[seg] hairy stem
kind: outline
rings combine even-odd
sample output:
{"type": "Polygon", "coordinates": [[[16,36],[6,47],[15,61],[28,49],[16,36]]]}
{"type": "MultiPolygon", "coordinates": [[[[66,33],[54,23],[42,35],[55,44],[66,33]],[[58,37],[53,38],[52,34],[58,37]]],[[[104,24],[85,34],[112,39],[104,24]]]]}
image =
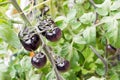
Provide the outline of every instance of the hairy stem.
{"type": "MultiPolygon", "coordinates": [[[[89,1],[91,4],[91,6],[92,4],[95,9],[97,8],[93,0],[89,0],[89,1]]],[[[94,22],[94,24],[96,24],[98,19],[98,14],[99,13],[95,12],[96,18],[94,22]]]]}
{"type": "MultiPolygon", "coordinates": [[[[101,58],[101,60],[103,63],[105,67],[105,76],[108,70],[108,65],[104,58],[95,50],[93,46],[89,45],[91,46],[89,46],[91,49],[96,55],[100,60],[101,58]]],[[[97,11],[96,13],[95,11],[95,15],[96,17],[94,23],[94,27],[96,27],[104,23],[105,22],[101,22],[97,23],[98,17],[97,11]]],[[[91,6],[92,4],[95,9],[97,8],[93,0],[89,0],[89,1],[91,4],[91,6]]]]}
{"type": "Polygon", "coordinates": [[[52,52],[50,47],[45,44],[43,38],[42,40],[42,35],[40,33],[39,35],[42,42],[42,45],[43,49],[45,52],[51,63],[56,75],[57,80],[63,80],[61,76],[56,67],[54,59],[52,54],[54,53],[52,52]]]}
{"type": "Polygon", "coordinates": [[[103,57],[98,53],[94,47],[90,45],[89,47],[91,48],[91,49],[96,55],[103,63],[105,67],[105,76],[108,70],[108,66],[107,63],[103,57]]]}
{"type": "Polygon", "coordinates": [[[51,52],[52,52],[48,46],[46,45],[44,45],[43,48],[51,63],[54,69],[56,76],[57,80],[63,80],[56,67],[55,62],[54,60],[51,52]]]}
{"type": "MultiPolygon", "coordinates": [[[[41,34],[39,34],[39,36],[42,42],[42,47],[50,61],[55,72],[57,80],[63,80],[61,76],[56,67],[54,59],[52,53],[53,55],[53,53],[50,47],[46,45],[43,39],[41,34]]],[[[37,32],[39,32],[37,28],[36,27],[37,32]]]]}
{"type": "Polygon", "coordinates": [[[94,6],[92,7],[96,8],[96,6],[93,0],[89,0],[89,2],[94,6]]]}
{"type": "Polygon", "coordinates": [[[22,9],[21,9],[16,1],[17,0],[10,0],[10,1],[14,7],[15,7],[18,12],[18,14],[19,12],[22,18],[25,22],[25,24],[30,25],[28,26],[33,26],[31,24],[23,12],[22,9]]]}

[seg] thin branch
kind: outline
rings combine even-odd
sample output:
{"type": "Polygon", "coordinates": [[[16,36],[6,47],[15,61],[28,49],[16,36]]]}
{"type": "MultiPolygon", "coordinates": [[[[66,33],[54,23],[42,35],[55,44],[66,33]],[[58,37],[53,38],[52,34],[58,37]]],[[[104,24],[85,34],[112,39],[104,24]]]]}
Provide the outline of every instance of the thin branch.
{"type": "Polygon", "coordinates": [[[93,0],[89,0],[89,2],[94,6],[92,7],[97,8],[93,0]]]}
{"type": "Polygon", "coordinates": [[[52,54],[54,53],[52,52],[50,47],[45,44],[41,34],[39,34],[41,40],[43,44],[42,45],[43,49],[45,52],[51,63],[56,75],[57,80],[63,80],[63,79],[57,69],[55,63],[54,59],[52,54]]]}
{"type": "Polygon", "coordinates": [[[31,24],[23,12],[22,9],[21,9],[16,1],[17,0],[10,0],[10,1],[14,7],[15,7],[18,12],[18,13],[22,13],[20,14],[22,18],[25,22],[27,24],[30,26],[33,26],[31,24]]]}
{"type": "Polygon", "coordinates": [[[108,70],[108,66],[107,63],[103,57],[98,53],[94,47],[90,45],[89,47],[91,48],[91,49],[96,55],[103,63],[105,67],[105,76],[108,70]]]}
{"type": "MultiPolygon", "coordinates": [[[[93,0],[89,0],[89,1],[91,4],[91,6],[92,4],[95,10],[97,8],[93,0]]],[[[96,24],[98,19],[98,14],[99,13],[95,12],[96,18],[94,22],[94,24],[96,24]]]]}
{"type": "MultiPolygon", "coordinates": [[[[95,50],[93,46],[89,45],[91,46],[89,46],[99,59],[102,59],[100,60],[104,63],[105,69],[105,76],[108,70],[108,65],[104,58],[95,50]]],[[[97,11],[96,13],[95,11],[95,15],[96,17],[94,23],[94,25],[92,26],[96,27],[104,23],[105,22],[101,22],[97,23],[98,17],[97,11]]],[[[91,6],[92,4],[95,10],[97,8],[93,0],[89,0],[91,4],[91,6]]]]}
{"type": "Polygon", "coordinates": [[[46,45],[44,45],[43,48],[51,63],[54,69],[56,76],[57,80],[63,80],[61,76],[56,67],[55,62],[52,55],[50,48],[46,45]]]}

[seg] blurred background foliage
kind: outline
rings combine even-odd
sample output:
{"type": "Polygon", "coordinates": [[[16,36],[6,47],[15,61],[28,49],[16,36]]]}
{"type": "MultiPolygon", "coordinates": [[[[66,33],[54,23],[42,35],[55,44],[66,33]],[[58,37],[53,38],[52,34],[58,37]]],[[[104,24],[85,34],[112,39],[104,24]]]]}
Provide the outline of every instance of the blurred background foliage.
{"type": "MultiPolygon", "coordinates": [[[[68,72],[62,73],[61,74],[64,78],[66,80],[120,80],[120,65],[118,60],[117,63],[119,63],[115,66],[108,65],[108,71],[106,75],[104,75],[105,69],[104,70],[104,65],[101,60],[97,57],[89,47],[89,45],[92,45],[107,62],[109,65],[109,61],[105,55],[106,50],[105,49],[106,40],[108,40],[108,43],[118,48],[120,47],[120,35],[119,37],[120,31],[120,0],[92,0],[94,1],[94,5],[89,1],[91,0],[46,0],[48,1],[38,0],[37,3],[37,7],[35,8],[29,4],[29,0],[17,0],[18,3],[26,15],[31,10],[39,9],[42,5],[40,5],[44,3],[50,7],[50,11],[48,13],[55,22],[58,27],[62,29],[62,37],[59,42],[53,43],[46,40],[45,41],[48,45],[52,47],[55,53],[65,58],[70,61],[70,68],[68,72]],[[95,20],[97,20],[95,25],[94,22],[95,20]]],[[[17,36],[18,33],[22,26],[24,22],[21,18],[19,14],[16,9],[12,6],[8,0],[0,0],[0,80],[55,80],[54,76],[55,76],[50,63],[49,60],[44,68],[40,69],[36,69],[32,67],[30,61],[29,52],[23,49],[21,45],[17,36]]],[[[29,22],[31,22],[34,27],[36,23],[35,21],[36,19],[35,17],[29,22]]],[[[34,14],[39,16],[40,11],[37,11],[39,12],[34,14]]]]}

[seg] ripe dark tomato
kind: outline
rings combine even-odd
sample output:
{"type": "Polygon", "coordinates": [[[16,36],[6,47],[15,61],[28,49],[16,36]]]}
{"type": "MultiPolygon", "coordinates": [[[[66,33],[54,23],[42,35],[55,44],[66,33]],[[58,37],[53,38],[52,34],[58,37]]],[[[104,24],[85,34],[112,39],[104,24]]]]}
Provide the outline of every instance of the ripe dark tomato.
{"type": "Polygon", "coordinates": [[[20,40],[20,41],[25,49],[29,51],[34,51],[42,44],[38,34],[35,34],[35,32],[29,32],[29,30],[23,30],[25,31],[20,31],[18,35],[18,36],[20,40]]]}
{"type": "Polygon", "coordinates": [[[56,68],[59,69],[57,70],[61,72],[65,72],[69,69],[70,65],[70,64],[68,60],[59,60],[61,61],[57,60],[59,61],[56,60],[56,68]]]}
{"type": "Polygon", "coordinates": [[[114,54],[116,52],[116,48],[109,44],[107,45],[106,46],[106,51],[111,54],[114,54]]]}
{"type": "Polygon", "coordinates": [[[31,62],[34,67],[39,68],[43,67],[46,63],[47,61],[46,55],[45,55],[41,52],[40,52],[36,54],[32,57],[31,62]]]}
{"type": "Polygon", "coordinates": [[[50,42],[55,42],[59,40],[60,40],[62,33],[61,29],[57,27],[54,28],[54,29],[50,31],[46,31],[46,34],[45,35],[47,40],[52,41],[50,42]]]}

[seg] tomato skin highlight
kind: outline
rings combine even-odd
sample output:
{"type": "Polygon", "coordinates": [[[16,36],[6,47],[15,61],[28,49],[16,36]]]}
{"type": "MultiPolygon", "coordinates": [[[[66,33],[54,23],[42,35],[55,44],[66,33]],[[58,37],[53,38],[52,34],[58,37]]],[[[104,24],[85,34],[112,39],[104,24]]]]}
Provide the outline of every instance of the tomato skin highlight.
{"type": "Polygon", "coordinates": [[[21,43],[24,48],[28,51],[33,51],[37,50],[40,45],[42,44],[38,34],[30,33],[24,35],[24,33],[21,37],[21,34],[20,36],[21,32],[19,32],[18,36],[21,43]],[[26,39],[22,39],[26,36],[28,36],[27,38],[26,39]],[[31,34],[33,36],[29,37],[31,34]]]}
{"type": "Polygon", "coordinates": [[[40,52],[36,54],[32,57],[31,61],[32,65],[36,68],[41,68],[46,64],[47,60],[46,54],[45,56],[42,52],[40,52]]]}
{"type": "Polygon", "coordinates": [[[60,28],[57,27],[55,28],[51,31],[46,31],[46,34],[45,35],[47,40],[48,40],[52,42],[56,42],[56,41],[60,40],[61,36],[62,36],[62,32],[60,28]]]}
{"type": "Polygon", "coordinates": [[[65,60],[61,62],[56,64],[56,66],[57,70],[61,72],[65,72],[69,70],[70,66],[70,62],[67,60],[65,60]]]}
{"type": "Polygon", "coordinates": [[[108,44],[107,46],[106,44],[106,49],[107,53],[114,54],[115,54],[115,53],[117,49],[110,44],[108,44]]]}

